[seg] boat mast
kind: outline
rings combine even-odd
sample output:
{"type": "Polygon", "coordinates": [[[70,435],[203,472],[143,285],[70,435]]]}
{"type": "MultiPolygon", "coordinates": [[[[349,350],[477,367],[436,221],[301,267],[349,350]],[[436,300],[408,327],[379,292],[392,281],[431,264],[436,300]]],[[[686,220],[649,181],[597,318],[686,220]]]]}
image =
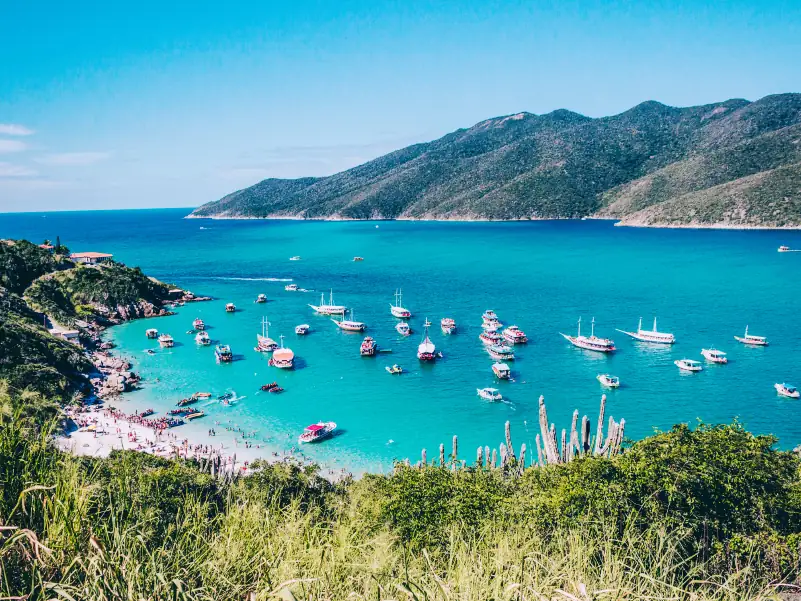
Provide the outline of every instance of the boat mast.
{"type": "Polygon", "coordinates": [[[331,288],[330,290],[330,294],[329,305],[333,306],[333,292],[331,288]]]}
{"type": "Polygon", "coordinates": [[[639,318],[638,328],[638,332],[642,330],[642,317],[639,318]]]}
{"type": "Polygon", "coordinates": [[[284,336],[282,335],[280,335],[281,348],[283,349],[284,347],[283,340],[284,342],[284,336]]]}
{"type": "Polygon", "coordinates": [[[578,322],[578,331],[577,338],[580,337],[581,337],[581,317],[579,317],[578,322]]]}
{"type": "Polygon", "coordinates": [[[595,321],[593,316],[591,323],[591,338],[595,337],[594,336],[594,325],[595,321]]]}
{"type": "Polygon", "coordinates": [[[656,332],[657,332],[657,320],[656,315],[654,318],[654,322],[653,331],[656,332]]]}

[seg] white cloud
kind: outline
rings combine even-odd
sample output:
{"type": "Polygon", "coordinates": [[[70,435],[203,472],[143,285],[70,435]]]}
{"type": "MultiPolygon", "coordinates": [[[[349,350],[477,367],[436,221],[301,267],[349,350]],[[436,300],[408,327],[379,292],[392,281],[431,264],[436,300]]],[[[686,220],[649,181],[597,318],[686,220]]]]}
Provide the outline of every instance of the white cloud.
{"type": "Polygon", "coordinates": [[[85,166],[92,165],[110,158],[110,153],[104,152],[70,152],[68,153],[60,153],[45,155],[36,159],[36,163],[55,166],[85,166]]]}
{"type": "Polygon", "coordinates": [[[17,124],[6,124],[0,123],[0,134],[4,135],[21,136],[25,136],[32,135],[34,131],[24,126],[17,124]]]}
{"type": "Polygon", "coordinates": [[[0,178],[19,177],[29,177],[37,175],[36,171],[26,167],[6,162],[0,162],[0,178]]]}
{"type": "Polygon", "coordinates": [[[16,140],[4,139],[0,139],[0,153],[10,153],[23,151],[27,148],[26,144],[20,141],[16,140]]]}

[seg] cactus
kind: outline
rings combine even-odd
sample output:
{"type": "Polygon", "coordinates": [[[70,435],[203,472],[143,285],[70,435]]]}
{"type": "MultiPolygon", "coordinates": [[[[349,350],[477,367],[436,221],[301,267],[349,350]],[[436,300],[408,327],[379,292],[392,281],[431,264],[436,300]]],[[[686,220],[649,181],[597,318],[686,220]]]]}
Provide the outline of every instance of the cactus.
{"type": "Polygon", "coordinates": [[[445,461],[444,444],[441,443],[439,448],[439,452],[440,466],[444,466],[445,465],[445,461]]]}
{"type": "Polygon", "coordinates": [[[483,447],[479,446],[477,449],[476,461],[476,465],[479,469],[483,467],[483,447]]]}
{"type": "Polygon", "coordinates": [[[509,459],[506,445],[502,442],[499,447],[499,452],[501,464],[501,468],[504,469],[507,467],[509,459]]]}
{"type": "Polygon", "coordinates": [[[604,414],[605,412],[606,396],[604,393],[601,398],[600,409],[595,440],[594,454],[597,455],[601,454],[601,448],[603,437],[604,414]]]}
{"type": "Polygon", "coordinates": [[[507,420],[505,424],[505,433],[506,445],[508,452],[508,458],[510,462],[514,462],[516,458],[514,452],[511,437],[511,431],[510,422],[507,420]]]}
{"type": "Polygon", "coordinates": [[[590,437],[591,425],[589,420],[586,415],[582,417],[581,445],[580,454],[584,455],[588,453],[590,448],[590,437]]]}
{"type": "Polygon", "coordinates": [[[427,453],[425,448],[423,448],[421,454],[421,466],[425,467],[427,464],[427,453]]]}
{"type": "Polygon", "coordinates": [[[497,467],[497,453],[496,449],[492,449],[492,455],[491,466],[493,469],[497,467]]]}
{"type": "Polygon", "coordinates": [[[537,434],[535,438],[536,442],[537,450],[537,460],[539,467],[544,467],[543,456],[541,445],[541,439],[540,434],[537,434]]]}
{"type": "Polygon", "coordinates": [[[521,475],[525,468],[526,460],[526,455],[527,447],[525,443],[522,443],[520,450],[519,467],[519,472],[521,475]]]}

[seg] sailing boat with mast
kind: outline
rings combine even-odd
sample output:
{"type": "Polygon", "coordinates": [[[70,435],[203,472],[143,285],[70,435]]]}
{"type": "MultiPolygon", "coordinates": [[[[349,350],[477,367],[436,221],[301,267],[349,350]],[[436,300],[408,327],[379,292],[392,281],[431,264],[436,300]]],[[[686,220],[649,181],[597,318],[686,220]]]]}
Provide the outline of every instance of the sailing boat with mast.
{"type": "Polygon", "coordinates": [[[640,318],[637,332],[630,332],[618,329],[616,330],[639,341],[658,344],[675,344],[675,336],[671,333],[665,333],[657,331],[657,320],[655,316],[654,321],[653,330],[642,330],[642,318],[640,318]]]}
{"type": "Polygon", "coordinates": [[[411,317],[411,312],[406,309],[402,306],[402,289],[396,289],[394,296],[395,296],[395,305],[390,304],[391,309],[391,313],[394,317],[403,319],[407,319],[411,317]]]}
{"type": "Polygon", "coordinates": [[[426,318],[424,325],[424,335],[420,345],[418,347],[417,357],[422,361],[433,361],[437,357],[435,344],[429,339],[428,331],[431,324],[426,318]]]}
{"type": "Polygon", "coordinates": [[[337,325],[341,330],[349,332],[361,332],[365,331],[367,327],[364,323],[356,321],[352,319],[354,313],[352,309],[350,311],[351,316],[351,320],[344,320],[344,314],[342,319],[338,321],[339,320],[332,319],[331,321],[337,325]]]}
{"type": "Polygon", "coordinates": [[[278,344],[273,339],[269,338],[268,333],[269,322],[266,317],[262,317],[262,333],[257,335],[257,347],[254,349],[258,352],[271,352],[278,348],[278,344]]]}
{"type": "Polygon", "coordinates": [[[348,309],[344,306],[334,305],[333,300],[333,292],[331,289],[328,303],[326,305],[324,298],[324,294],[321,293],[320,305],[316,306],[309,304],[308,306],[312,308],[316,313],[323,315],[344,315],[348,309]]]}
{"type": "Polygon", "coordinates": [[[581,335],[581,317],[578,321],[578,332],[576,338],[562,333],[559,333],[574,346],[588,350],[607,353],[615,350],[614,342],[610,339],[599,338],[594,335],[594,327],[595,321],[593,316],[592,323],[591,337],[581,335]]]}

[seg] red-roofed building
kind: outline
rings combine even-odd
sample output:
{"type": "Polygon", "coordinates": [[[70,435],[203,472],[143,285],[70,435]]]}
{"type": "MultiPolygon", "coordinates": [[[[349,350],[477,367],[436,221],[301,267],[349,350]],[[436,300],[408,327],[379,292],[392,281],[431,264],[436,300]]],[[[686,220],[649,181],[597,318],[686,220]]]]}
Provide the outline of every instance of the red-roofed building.
{"type": "Polygon", "coordinates": [[[112,260],[113,256],[112,254],[93,252],[80,252],[78,253],[73,253],[69,256],[74,262],[91,265],[94,265],[107,262],[112,260]]]}

